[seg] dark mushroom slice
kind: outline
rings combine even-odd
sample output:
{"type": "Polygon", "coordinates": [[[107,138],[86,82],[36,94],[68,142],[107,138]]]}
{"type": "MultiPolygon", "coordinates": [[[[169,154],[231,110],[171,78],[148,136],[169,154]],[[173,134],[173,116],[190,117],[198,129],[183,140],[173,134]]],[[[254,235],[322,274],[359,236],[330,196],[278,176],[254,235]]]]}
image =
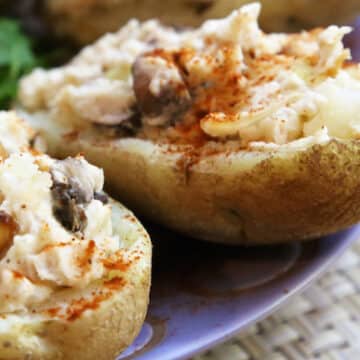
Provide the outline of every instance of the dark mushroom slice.
{"type": "Polygon", "coordinates": [[[128,118],[117,125],[116,124],[116,129],[118,134],[124,136],[131,136],[136,135],[136,134],[140,129],[142,124],[141,123],[141,114],[138,109],[138,108],[134,106],[132,110],[132,116],[128,118]]]}
{"type": "Polygon", "coordinates": [[[51,169],[51,173],[53,184],[51,189],[53,201],[53,211],[58,221],[67,229],[73,232],[82,232],[86,228],[87,222],[87,218],[85,213],[84,206],[89,203],[95,198],[105,203],[107,202],[107,196],[96,189],[96,186],[87,174],[87,170],[85,163],[82,159],[72,158],[68,158],[64,160],[55,162],[51,169]]]}
{"type": "Polygon", "coordinates": [[[107,204],[109,201],[109,197],[103,192],[94,192],[94,199],[100,201],[104,204],[107,204]]]}
{"type": "Polygon", "coordinates": [[[73,189],[70,184],[58,182],[53,178],[53,185],[51,189],[52,193],[53,201],[53,208],[54,214],[57,219],[64,227],[72,232],[81,232],[85,229],[87,224],[87,220],[85,212],[83,208],[79,206],[78,200],[76,196],[76,190],[73,189]]]}
{"type": "Polygon", "coordinates": [[[133,85],[138,107],[142,115],[142,119],[143,123],[153,126],[170,126],[175,124],[190,108],[192,101],[190,93],[182,76],[180,70],[173,61],[158,56],[148,55],[142,55],[137,58],[132,67],[133,85]]]}

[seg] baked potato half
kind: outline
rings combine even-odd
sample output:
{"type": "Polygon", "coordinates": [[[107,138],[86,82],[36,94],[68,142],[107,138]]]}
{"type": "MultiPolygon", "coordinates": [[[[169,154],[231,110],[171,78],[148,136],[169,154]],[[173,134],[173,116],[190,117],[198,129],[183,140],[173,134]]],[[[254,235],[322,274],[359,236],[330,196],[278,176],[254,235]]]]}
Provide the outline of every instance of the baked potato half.
{"type": "Polygon", "coordinates": [[[0,272],[0,345],[1,359],[98,359],[111,360],[132,342],[140,330],[147,310],[150,284],[151,248],[149,236],[131,212],[102,192],[103,175],[101,170],[89,164],[80,156],[59,161],[52,159],[33,147],[35,133],[26,127],[14,113],[1,113],[0,118],[0,143],[2,148],[0,170],[1,203],[0,208],[0,240],[1,249],[0,272]]]}
{"type": "MultiPolygon", "coordinates": [[[[124,0],[46,0],[44,3],[51,21],[58,33],[67,35],[83,43],[87,43],[110,31],[114,31],[133,17],[145,20],[156,17],[166,24],[180,26],[195,26],[210,18],[220,18],[243,5],[253,1],[245,0],[174,0],[167,2],[160,2],[156,0],[144,0],[140,1],[124,0]]],[[[307,0],[262,0],[263,10],[260,18],[260,22],[263,28],[268,31],[296,31],[304,28],[308,29],[317,26],[325,26],[333,23],[340,24],[350,23],[360,11],[360,3],[356,0],[347,0],[341,2],[337,0],[319,0],[315,1],[307,0]]]]}
{"type": "Polygon", "coordinates": [[[48,139],[50,154],[60,157],[83,152],[90,161],[104,168],[109,191],[139,213],[154,221],[196,238],[228,244],[263,244],[308,239],[335,232],[359,221],[360,121],[360,68],[347,62],[349,51],[343,48],[341,38],[350,28],[336,26],[295,34],[265,34],[257,27],[258,5],[254,4],[238,9],[225,19],[208,21],[198,29],[179,32],[153,21],[142,24],[132,21],[117,33],[107,35],[92,46],[87,47],[65,67],[48,71],[38,70],[23,80],[20,88],[19,105],[28,121],[48,139]]]}

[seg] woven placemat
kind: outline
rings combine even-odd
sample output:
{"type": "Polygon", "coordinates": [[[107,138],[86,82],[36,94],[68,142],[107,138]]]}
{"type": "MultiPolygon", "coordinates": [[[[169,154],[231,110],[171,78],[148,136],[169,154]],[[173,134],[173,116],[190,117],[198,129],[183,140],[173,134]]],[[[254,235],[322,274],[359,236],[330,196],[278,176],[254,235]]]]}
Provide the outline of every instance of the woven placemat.
{"type": "Polygon", "coordinates": [[[356,360],[360,359],[360,239],[316,282],[301,294],[294,297],[280,309],[267,318],[248,328],[229,341],[193,359],[194,360],[270,360],[327,359],[356,360]]]}

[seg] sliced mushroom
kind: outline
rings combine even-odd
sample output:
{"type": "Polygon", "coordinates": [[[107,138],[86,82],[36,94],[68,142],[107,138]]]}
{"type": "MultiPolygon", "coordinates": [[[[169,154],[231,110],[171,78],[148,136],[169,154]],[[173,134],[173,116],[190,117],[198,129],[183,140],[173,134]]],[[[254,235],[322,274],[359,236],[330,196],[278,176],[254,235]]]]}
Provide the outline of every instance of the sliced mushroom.
{"type": "Polygon", "coordinates": [[[123,135],[135,135],[137,132],[141,127],[141,115],[139,111],[135,106],[132,110],[132,116],[128,118],[128,119],[117,125],[117,129],[121,131],[123,135]]]}
{"type": "Polygon", "coordinates": [[[95,192],[94,195],[94,199],[101,201],[103,204],[107,204],[109,200],[108,195],[103,192],[95,192]]]}
{"type": "Polygon", "coordinates": [[[53,201],[53,210],[56,217],[61,224],[67,229],[73,232],[82,231],[86,228],[87,222],[84,206],[94,199],[94,194],[100,194],[103,184],[103,174],[101,170],[89,164],[81,158],[68,158],[61,161],[56,161],[51,170],[53,185],[51,189],[53,201]]]}
{"type": "Polygon", "coordinates": [[[75,197],[79,193],[69,184],[54,181],[52,189],[53,203],[54,201],[53,207],[54,213],[59,222],[67,229],[73,232],[82,232],[86,228],[87,222],[87,218],[84,210],[78,203],[79,199],[75,197]]]}
{"type": "Polygon", "coordinates": [[[133,82],[133,86],[137,101],[137,105],[143,116],[143,122],[152,126],[165,126],[174,125],[191,106],[191,97],[186,85],[177,66],[171,61],[157,56],[143,55],[137,58],[132,68],[133,82]]]}

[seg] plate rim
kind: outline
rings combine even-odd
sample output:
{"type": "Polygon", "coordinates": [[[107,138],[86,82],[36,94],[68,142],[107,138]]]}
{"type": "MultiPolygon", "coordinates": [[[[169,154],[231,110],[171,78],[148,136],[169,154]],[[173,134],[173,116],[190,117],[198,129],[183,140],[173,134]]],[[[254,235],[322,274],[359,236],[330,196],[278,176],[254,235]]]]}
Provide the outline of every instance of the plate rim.
{"type": "MultiPolygon", "coordinates": [[[[223,329],[220,334],[216,332],[204,337],[200,337],[196,343],[192,343],[188,346],[183,346],[178,350],[177,354],[172,353],[168,354],[164,353],[158,360],[185,360],[202,353],[211,348],[223,343],[232,338],[251,325],[263,319],[284,305],[295,295],[304,290],[310,285],[334,263],[350,246],[354,242],[360,237],[360,223],[341,231],[318,239],[325,241],[330,238],[336,243],[333,246],[330,254],[319,255],[302,271],[293,275],[292,281],[294,284],[291,288],[276,299],[266,304],[260,309],[239,324],[234,323],[227,329],[223,329]]],[[[134,354],[129,359],[147,360],[151,358],[151,351],[161,344],[161,342],[153,348],[145,352],[138,355],[134,354]]]]}

